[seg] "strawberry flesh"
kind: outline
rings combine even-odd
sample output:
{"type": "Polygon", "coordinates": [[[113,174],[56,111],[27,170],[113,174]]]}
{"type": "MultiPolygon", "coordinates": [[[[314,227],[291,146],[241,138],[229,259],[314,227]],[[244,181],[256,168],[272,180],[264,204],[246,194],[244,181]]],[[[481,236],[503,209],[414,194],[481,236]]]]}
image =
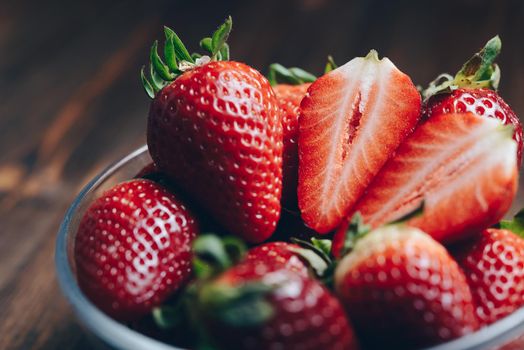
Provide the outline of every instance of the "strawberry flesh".
{"type": "Polygon", "coordinates": [[[486,88],[478,89],[459,88],[450,93],[438,94],[431,97],[424,107],[424,117],[427,118],[441,114],[447,114],[471,112],[480,116],[497,119],[501,121],[504,125],[510,125],[514,127],[513,137],[517,144],[517,158],[519,167],[522,159],[523,137],[522,126],[519,119],[510,107],[500,96],[497,92],[486,88]]]}
{"type": "MultiPolygon", "coordinates": [[[[498,121],[467,114],[444,114],[432,117],[424,123],[400,146],[395,155],[384,167],[376,177],[354,209],[362,214],[365,223],[377,227],[401,217],[417,208],[424,200],[424,209],[422,214],[409,220],[408,224],[419,228],[439,241],[447,243],[463,239],[480,231],[499,221],[509,208],[516,193],[517,185],[516,146],[509,133],[498,121]]],[[[346,219],[339,229],[336,235],[343,235],[350,219],[346,219]]]]}
{"type": "Polygon", "coordinates": [[[302,216],[306,224],[320,233],[326,233],[337,227],[343,217],[347,215],[373,178],[399,145],[412,131],[419,119],[421,101],[420,96],[409,77],[401,72],[386,58],[378,60],[374,51],[365,58],[357,58],[321,77],[311,85],[306,96],[301,102],[299,124],[299,170],[298,201],[302,216]]]}

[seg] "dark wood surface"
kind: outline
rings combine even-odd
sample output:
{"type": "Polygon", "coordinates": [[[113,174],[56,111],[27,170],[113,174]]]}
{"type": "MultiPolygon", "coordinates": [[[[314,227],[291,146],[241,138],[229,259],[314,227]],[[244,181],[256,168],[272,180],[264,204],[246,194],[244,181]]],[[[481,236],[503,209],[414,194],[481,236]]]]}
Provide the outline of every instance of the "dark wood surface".
{"type": "Polygon", "coordinates": [[[162,35],[161,24],[173,26],[193,50],[199,38],[209,33],[230,13],[234,18],[234,31],[230,40],[233,57],[264,71],[268,64],[277,61],[287,65],[297,65],[320,74],[327,53],[332,53],[338,62],[342,63],[373,48],[389,57],[417,83],[425,84],[441,71],[453,71],[475,50],[494,34],[499,33],[503,39],[504,49],[499,61],[502,68],[501,93],[519,115],[524,115],[524,2],[520,1],[368,1],[305,0],[223,1],[97,1],[83,2],[56,0],[43,1],[1,0],[0,6],[0,349],[90,349],[89,343],[60,292],[55,279],[53,257],[56,233],[65,210],[80,188],[103,167],[145,142],[145,124],[148,102],[138,80],[138,70],[147,59],[148,48],[153,39],[162,35]]]}

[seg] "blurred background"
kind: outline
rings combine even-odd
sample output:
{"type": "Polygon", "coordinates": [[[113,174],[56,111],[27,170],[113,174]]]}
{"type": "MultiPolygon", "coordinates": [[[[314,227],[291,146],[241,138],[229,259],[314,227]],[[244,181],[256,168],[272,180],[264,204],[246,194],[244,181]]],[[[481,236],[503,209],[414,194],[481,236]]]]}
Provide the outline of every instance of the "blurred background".
{"type": "Polygon", "coordinates": [[[197,50],[198,40],[210,34],[230,13],[234,24],[230,42],[233,59],[246,62],[265,73],[270,63],[278,62],[288,66],[299,66],[317,74],[321,73],[329,53],[341,64],[374,48],[383,56],[387,56],[417,84],[425,85],[441,72],[454,73],[466,59],[495,34],[500,34],[504,48],[498,61],[502,69],[501,94],[518,115],[524,116],[524,2],[519,0],[362,1],[342,0],[268,0],[134,1],[0,0],[0,311],[0,349],[88,349],[89,345],[60,294],[54,278],[52,258],[57,227],[68,205],[83,185],[101,169],[145,142],[145,126],[149,101],[140,84],[138,70],[148,59],[149,48],[154,38],[163,38],[162,25],[169,25],[177,32],[191,50],[197,50]]]}

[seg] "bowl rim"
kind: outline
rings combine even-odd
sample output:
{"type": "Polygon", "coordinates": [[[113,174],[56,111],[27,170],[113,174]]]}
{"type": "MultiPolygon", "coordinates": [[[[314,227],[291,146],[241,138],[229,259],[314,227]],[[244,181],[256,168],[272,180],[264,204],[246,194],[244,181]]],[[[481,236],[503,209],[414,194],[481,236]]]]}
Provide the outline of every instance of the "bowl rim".
{"type": "MultiPolygon", "coordinates": [[[[154,339],[138,332],[111,318],[97,308],[83,293],[79,287],[69,262],[67,242],[69,229],[72,219],[87,193],[110,177],[117,171],[130,162],[147,152],[147,145],[143,145],[137,149],[105,168],[86,184],[74,199],[67,211],[59,228],[55,246],[55,268],[60,289],[72,307],[77,317],[85,326],[105,343],[117,349],[180,350],[182,349],[154,339]]],[[[494,323],[475,332],[454,340],[431,347],[424,350],[481,350],[497,345],[504,340],[510,340],[524,333],[524,306],[510,315],[494,323]]]]}
{"type": "Polygon", "coordinates": [[[135,349],[176,350],[180,349],[149,337],[131,329],[111,318],[101,311],[83,294],[78,285],[69,261],[67,244],[69,227],[77,209],[89,191],[101,183],[133,159],[147,151],[148,146],[144,145],[107,167],[86,184],[75,198],[68,209],[60,226],[55,247],[55,265],[58,282],[62,292],[73,308],[76,315],[86,327],[104,342],[117,349],[135,349]]]}

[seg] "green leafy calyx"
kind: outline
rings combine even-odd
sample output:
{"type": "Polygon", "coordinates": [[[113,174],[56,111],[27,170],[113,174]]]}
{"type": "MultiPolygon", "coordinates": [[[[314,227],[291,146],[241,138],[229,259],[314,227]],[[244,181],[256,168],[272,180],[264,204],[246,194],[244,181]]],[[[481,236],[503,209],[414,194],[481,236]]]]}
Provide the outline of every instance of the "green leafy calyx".
{"type": "Polygon", "coordinates": [[[235,237],[219,237],[213,234],[201,234],[193,244],[193,269],[194,273],[198,279],[208,279],[217,275],[238,262],[243,258],[247,249],[243,241],[235,237]]]}
{"type": "Polygon", "coordinates": [[[301,68],[294,67],[290,68],[287,68],[282,65],[278,63],[274,63],[269,66],[268,80],[272,87],[278,84],[298,85],[306,83],[311,83],[318,79],[317,77],[301,68]]]}
{"type": "Polygon", "coordinates": [[[512,220],[503,220],[497,225],[499,228],[509,230],[523,238],[524,238],[524,209],[521,209],[514,217],[512,220]]]}
{"type": "Polygon", "coordinates": [[[494,90],[498,89],[500,78],[500,68],[494,63],[496,58],[500,53],[502,44],[498,35],[488,41],[484,47],[470,58],[454,76],[447,74],[442,74],[432,81],[426,89],[422,91],[423,98],[426,100],[435,94],[448,93],[459,88],[486,88],[494,90]]]}
{"type": "MultiPolygon", "coordinates": [[[[308,72],[300,68],[296,67],[287,68],[282,65],[277,63],[274,63],[269,66],[268,79],[271,85],[274,86],[280,84],[298,85],[306,83],[310,83],[314,82],[318,78],[313,74],[308,72]]],[[[330,54],[327,58],[327,62],[324,71],[324,75],[335,69],[339,67],[334,61],[333,57],[330,54]]]]}
{"type": "Polygon", "coordinates": [[[186,47],[176,33],[170,27],[164,27],[164,31],[165,39],[163,47],[163,58],[158,54],[158,41],[153,42],[150,53],[149,76],[147,76],[145,67],[142,67],[140,75],[143,87],[148,95],[153,99],[156,93],[186,71],[214,60],[229,60],[229,47],[226,42],[232,29],[232,20],[229,16],[225,21],[213,34],[210,38],[204,38],[200,43],[201,48],[207,53],[204,55],[197,53],[190,54],[186,47]]]}
{"type": "Polygon", "coordinates": [[[271,85],[274,86],[280,84],[300,85],[300,84],[313,82],[316,80],[316,76],[300,68],[295,67],[287,68],[282,65],[277,63],[272,63],[269,67],[268,79],[271,85]]]}
{"type": "Polygon", "coordinates": [[[357,241],[366,235],[370,232],[371,228],[370,226],[364,224],[362,216],[360,212],[356,212],[351,219],[350,223],[346,232],[343,246],[341,252],[340,257],[344,256],[351,252],[355,247],[357,241]]]}
{"type": "Polygon", "coordinates": [[[425,202],[423,199],[416,207],[400,217],[388,223],[389,224],[391,225],[396,224],[401,224],[406,222],[410,220],[423,214],[425,206],[425,202]]]}
{"type": "Polygon", "coordinates": [[[326,67],[325,65],[324,73],[326,74],[338,68],[338,66],[335,62],[332,56],[330,55],[328,55],[327,60],[326,67]]]}
{"type": "Polygon", "coordinates": [[[210,284],[204,285],[199,292],[199,308],[204,315],[217,320],[222,323],[234,327],[251,327],[259,325],[270,319],[274,314],[274,310],[271,304],[265,296],[277,287],[256,281],[247,282],[239,286],[233,286],[217,281],[210,284]]]}

